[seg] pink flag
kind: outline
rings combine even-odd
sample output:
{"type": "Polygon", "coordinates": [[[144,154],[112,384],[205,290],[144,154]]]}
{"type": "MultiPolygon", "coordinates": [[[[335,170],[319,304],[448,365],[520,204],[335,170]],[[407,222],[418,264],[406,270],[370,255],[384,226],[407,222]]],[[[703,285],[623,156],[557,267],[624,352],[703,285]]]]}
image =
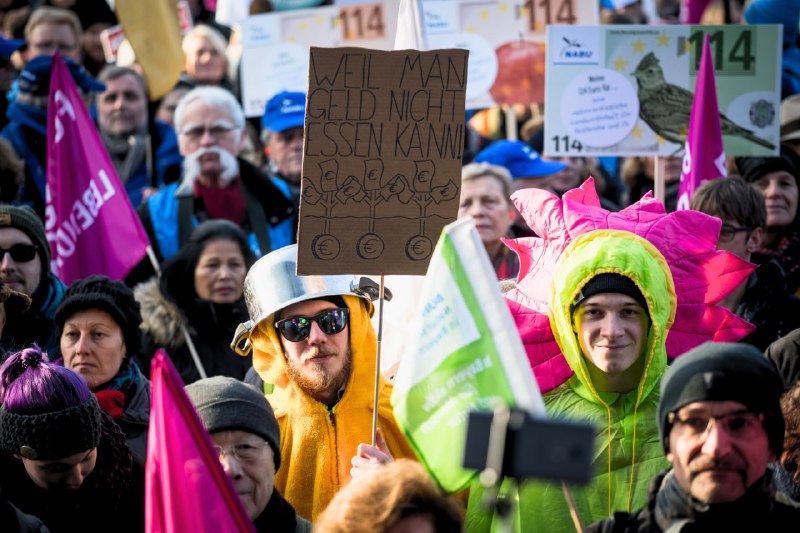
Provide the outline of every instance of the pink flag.
{"type": "Polygon", "coordinates": [[[149,241],[121,183],[64,61],[57,53],[52,62],[47,133],[47,174],[45,224],[46,233],[52,252],[51,270],[66,284],[93,274],[102,274],[114,279],[122,279],[145,255],[149,241]]]}
{"type": "Polygon", "coordinates": [[[223,470],[209,436],[184,390],[182,380],[163,350],[159,350],[151,362],[151,402],[145,488],[145,530],[150,533],[208,532],[221,533],[254,532],[254,528],[232,483],[223,470]]]}
{"type": "Polygon", "coordinates": [[[703,50],[693,101],[686,141],[677,206],[678,210],[689,209],[691,197],[696,189],[703,183],[727,175],[725,161],[714,73],[714,68],[709,45],[709,35],[705,34],[703,50]]]}
{"type": "Polygon", "coordinates": [[[711,0],[682,0],[680,4],[680,24],[700,24],[703,15],[706,9],[711,2],[711,0]]]}

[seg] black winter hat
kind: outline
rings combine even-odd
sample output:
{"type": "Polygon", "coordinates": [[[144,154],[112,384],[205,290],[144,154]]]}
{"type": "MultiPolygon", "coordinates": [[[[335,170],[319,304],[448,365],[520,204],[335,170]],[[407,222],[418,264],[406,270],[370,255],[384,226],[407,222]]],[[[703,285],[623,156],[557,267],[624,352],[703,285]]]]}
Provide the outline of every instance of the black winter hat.
{"type": "Polygon", "coordinates": [[[139,355],[141,348],[140,325],[142,321],[139,302],[135,299],[133,291],[120,281],[111,280],[105,276],[94,275],[75,282],[69,287],[56,311],[54,319],[59,329],[59,336],[62,334],[66,320],[77,312],[89,309],[97,309],[107,312],[117,323],[121,329],[125,344],[127,355],[131,357],[139,355]]]}
{"type": "Polygon", "coordinates": [[[4,204],[0,206],[0,228],[5,227],[10,227],[18,229],[26,234],[37,248],[41,264],[42,280],[50,273],[51,250],[46,236],[43,222],[32,208],[28,206],[17,206],[4,204]]]}
{"type": "Polygon", "coordinates": [[[81,404],[57,411],[37,414],[28,414],[12,413],[0,406],[0,449],[10,454],[17,454],[31,460],[53,460],[62,458],[97,447],[101,439],[102,429],[102,412],[93,394],[81,404]]]}
{"type": "Polygon", "coordinates": [[[241,430],[260,436],[268,442],[273,451],[276,472],[280,465],[280,429],[272,408],[263,394],[250,385],[230,377],[216,376],[195,381],[184,388],[208,432],[213,433],[225,430],[241,430]]]}
{"type": "Polygon", "coordinates": [[[800,157],[788,146],[782,145],[779,157],[760,157],[756,156],[738,157],[735,160],[736,165],[743,179],[750,183],[754,182],[766,175],[774,172],[785,171],[794,176],[796,181],[800,179],[800,157]]]}
{"type": "Polygon", "coordinates": [[[658,427],[665,453],[669,451],[669,436],[671,425],[668,420],[670,414],[691,403],[699,401],[733,401],[743,404],[750,410],[764,415],[764,427],[768,436],[770,447],[778,458],[782,454],[784,435],[784,420],[780,406],[780,397],[783,391],[782,382],[772,365],[756,347],[741,343],[720,343],[706,342],[677,358],[664,375],[661,382],[661,396],[658,409],[658,427]]]}
{"type": "Polygon", "coordinates": [[[610,273],[603,273],[594,277],[582,287],[581,292],[575,303],[576,306],[586,299],[594,295],[604,293],[619,293],[629,296],[635,300],[646,310],[648,310],[646,299],[634,282],[629,278],[620,274],[610,273]]]}

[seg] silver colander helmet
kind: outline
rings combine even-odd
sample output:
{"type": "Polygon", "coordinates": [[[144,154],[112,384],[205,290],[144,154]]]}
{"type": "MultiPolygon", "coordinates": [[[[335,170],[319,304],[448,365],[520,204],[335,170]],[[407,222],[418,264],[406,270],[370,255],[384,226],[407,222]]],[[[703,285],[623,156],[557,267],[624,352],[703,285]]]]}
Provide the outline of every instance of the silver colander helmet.
{"type": "MultiPolygon", "coordinates": [[[[259,323],[266,320],[271,321],[277,311],[299,302],[330,296],[339,296],[350,295],[362,298],[368,302],[368,309],[372,315],[372,301],[379,297],[379,285],[368,278],[351,275],[316,275],[300,276],[296,274],[297,244],[276,250],[259,259],[249,270],[244,282],[244,297],[250,319],[247,323],[239,325],[231,347],[239,353],[249,352],[249,343],[241,343],[259,323]]],[[[385,300],[391,299],[391,293],[384,288],[385,300]]]]}

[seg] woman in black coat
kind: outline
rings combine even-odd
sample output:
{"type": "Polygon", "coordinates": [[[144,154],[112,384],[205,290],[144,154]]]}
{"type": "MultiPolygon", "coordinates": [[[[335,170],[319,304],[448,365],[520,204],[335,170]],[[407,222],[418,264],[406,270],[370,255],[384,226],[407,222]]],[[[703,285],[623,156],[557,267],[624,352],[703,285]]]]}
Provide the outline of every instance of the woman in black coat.
{"type": "Polygon", "coordinates": [[[199,356],[200,362],[208,377],[223,375],[242,380],[252,364],[251,356],[241,357],[229,348],[237,326],[249,319],[243,298],[243,286],[246,273],[255,260],[245,235],[239,227],[227,220],[211,220],[199,224],[193,231],[188,242],[165,266],[159,279],[153,279],[136,287],[135,294],[141,305],[143,318],[144,347],[140,364],[145,373],[149,373],[150,361],[158,348],[164,348],[187,385],[201,378],[196,364],[191,355],[182,328],[188,331],[199,356]]]}

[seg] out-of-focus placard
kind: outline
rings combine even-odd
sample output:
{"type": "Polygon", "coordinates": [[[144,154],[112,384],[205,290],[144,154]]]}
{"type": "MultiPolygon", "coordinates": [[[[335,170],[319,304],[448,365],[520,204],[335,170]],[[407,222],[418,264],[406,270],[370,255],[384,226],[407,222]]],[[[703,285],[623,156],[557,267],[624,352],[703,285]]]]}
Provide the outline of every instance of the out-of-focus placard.
{"type": "Polygon", "coordinates": [[[460,186],[460,176],[464,142],[468,52],[464,50],[402,51],[389,52],[350,47],[336,48],[312,48],[308,73],[309,83],[306,109],[302,189],[298,246],[298,274],[424,274],[442,228],[456,218],[460,186]]]}
{"type": "Polygon", "coordinates": [[[177,3],[179,26],[180,25],[181,34],[184,35],[193,28],[194,25],[191,13],[191,9],[187,0],[179,0],[177,3]]]}
{"type": "Polygon", "coordinates": [[[598,19],[598,6],[595,0],[430,0],[423,3],[426,30],[430,48],[464,48],[470,50],[470,85],[467,96],[467,107],[471,109],[482,108],[497,104],[527,103],[544,103],[545,46],[544,24],[569,23],[595,24],[598,19]]]}
{"type": "Polygon", "coordinates": [[[99,36],[103,50],[106,62],[111,63],[116,62],[117,54],[120,46],[126,38],[123,29],[121,25],[116,25],[102,31],[99,36]]]}
{"type": "Polygon", "coordinates": [[[284,90],[305,91],[308,85],[308,47],[366,46],[370,48],[387,50],[392,49],[396,25],[396,8],[386,7],[396,3],[391,0],[362,3],[349,3],[345,5],[322,6],[317,8],[269,13],[247,17],[242,26],[243,37],[241,62],[243,103],[246,115],[250,117],[262,115],[266,101],[275,94],[284,90]]]}
{"type": "Polygon", "coordinates": [[[546,38],[546,26],[563,24],[574,25],[595,25],[599,23],[599,2],[595,0],[523,0],[521,13],[525,19],[525,35],[527,39],[537,42],[544,42],[546,38]]]}
{"type": "Polygon", "coordinates": [[[551,156],[604,155],[675,155],[683,151],[704,37],[709,34],[714,65],[725,153],[729,156],[766,155],[776,154],[779,136],[780,73],[782,37],[779,25],[670,26],[548,26],[545,137],[544,153],[551,156]]]}

